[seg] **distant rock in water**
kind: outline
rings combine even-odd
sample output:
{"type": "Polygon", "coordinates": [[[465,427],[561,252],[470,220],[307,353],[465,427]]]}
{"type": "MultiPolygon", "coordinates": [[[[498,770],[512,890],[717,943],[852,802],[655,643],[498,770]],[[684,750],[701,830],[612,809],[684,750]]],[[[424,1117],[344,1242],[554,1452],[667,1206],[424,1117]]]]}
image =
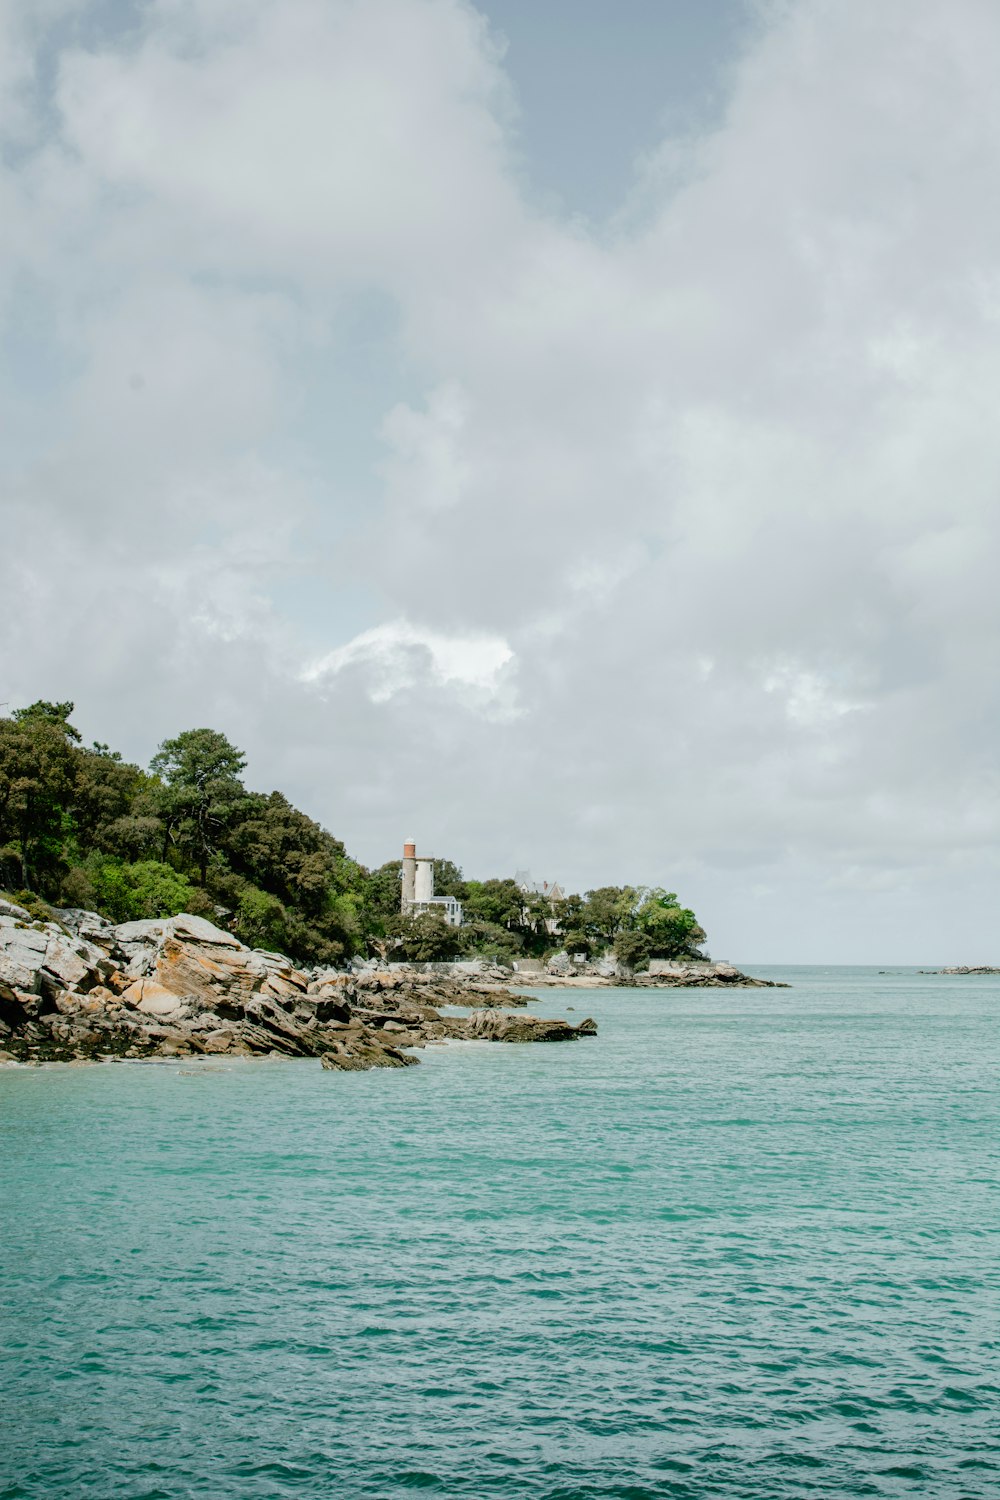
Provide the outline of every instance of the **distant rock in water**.
{"type": "Polygon", "coordinates": [[[183,914],[167,919],[112,925],[92,912],[60,909],[52,922],[35,921],[20,905],[0,900],[0,1060],[37,1062],[80,1059],[162,1057],[222,1054],[319,1057],[330,1070],[407,1067],[418,1060],[400,1049],[458,1037],[508,1041],[561,1040],[594,1033],[596,1026],[509,1016],[497,1009],[498,1002],[520,1004],[479,970],[453,977],[405,972],[301,970],[282,954],[250,949],[202,917],[183,914]],[[436,1007],[444,1002],[479,1007],[470,1018],[442,1017],[436,1007]]]}
{"type": "Polygon", "coordinates": [[[939,971],[932,971],[944,975],[995,975],[1000,974],[1000,967],[984,966],[960,966],[943,968],[939,971]]]}

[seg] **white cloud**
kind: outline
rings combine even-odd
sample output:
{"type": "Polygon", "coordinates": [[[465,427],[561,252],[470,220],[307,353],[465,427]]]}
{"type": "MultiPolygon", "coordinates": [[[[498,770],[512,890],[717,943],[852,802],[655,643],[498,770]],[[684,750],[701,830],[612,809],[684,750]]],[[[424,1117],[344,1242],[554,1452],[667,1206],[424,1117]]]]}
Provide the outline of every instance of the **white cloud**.
{"type": "Polygon", "coordinates": [[[504,685],[505,669],[513,663],[513,652],[502,638],[486,636],[451,636],[421,628],[405,620],[396,620],[364,632],[303,670],[302,680],[310,683],[330,679],[351,666],[371,666],[373,682],[369,695],[374,703],[384,703],[405,690],[419,685],[422,676],[429,671],[434,682],[470,692],[465,701],[477,704],[497,699],[504,685]]]}

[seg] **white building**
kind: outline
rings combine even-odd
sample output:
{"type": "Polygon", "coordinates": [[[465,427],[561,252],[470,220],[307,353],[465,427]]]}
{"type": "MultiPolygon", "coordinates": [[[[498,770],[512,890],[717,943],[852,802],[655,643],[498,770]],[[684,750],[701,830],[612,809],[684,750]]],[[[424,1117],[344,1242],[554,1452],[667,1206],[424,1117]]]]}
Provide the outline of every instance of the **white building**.
{"type": "Polygon", "coordinates": [[[564,898],[565,893],[558,882],[538,881],[532,880],[530,871],[520,870],[515,873],[515,882],[522,893],[541,895],[553,903],[564,898]]]}
{"type": "Polygon", "coordinates": [[[461,903],[454,896],[434,896],[434,856],[417,856],[414,840],[406,840],[404,844],[401,877],[401,910],[404,915],[415,915],[421,912],[430,911],[440,913],[448,924],[457,927],[462,926],[463,916],[461,903]]]}
{"type": "Polygon", "coordinates": [[[553,913],[544,923],[550,935],[555,935],[559,930],[559,924],[555,914],[556,903],[564,899],[565,894],[558,881],[533,881],[529,870],[520,870],[515,873],[514,880],[523,895],[539,895],[547,900],[553,913]]]}

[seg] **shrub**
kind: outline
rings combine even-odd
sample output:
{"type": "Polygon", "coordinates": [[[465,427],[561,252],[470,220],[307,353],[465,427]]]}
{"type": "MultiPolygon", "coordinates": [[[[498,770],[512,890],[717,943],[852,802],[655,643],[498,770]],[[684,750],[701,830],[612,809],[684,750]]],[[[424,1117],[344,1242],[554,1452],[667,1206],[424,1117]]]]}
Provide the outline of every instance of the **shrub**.
{"type": "Polygon", "coordinates": [[[281,902],[275,897],[249,885],[242,892],[237,903],[235,932],[237,937],[248,946],[273,951],[282,951],[286,938],[286,912],[281,902]]]}
{"type": "Polygon", "coordinates": [[[196,893],[187,878],[165,864],[150,860],[130,864],[104,855],[92,854],[84,865],[72,869],[63,880],[61,898],[66,904],[92,909],[116,923],[134,920],[168,917],[192,909],[196,893]]]}

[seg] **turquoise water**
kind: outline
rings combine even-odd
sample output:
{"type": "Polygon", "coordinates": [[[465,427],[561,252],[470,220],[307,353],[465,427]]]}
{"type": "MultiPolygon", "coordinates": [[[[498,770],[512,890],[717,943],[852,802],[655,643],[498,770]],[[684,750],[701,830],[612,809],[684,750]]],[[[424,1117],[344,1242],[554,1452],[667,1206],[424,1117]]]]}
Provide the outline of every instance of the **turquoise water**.
{"type": "Polygon", "coordinates": [[[521,1048],[473,1044],[425,1051],[420,1069],[339,1075],[306,1061],[0,1069],[3,1350],[0,1360],[0,1494],[1,1500],[374,1497],[543,1497],[547,1500],[852,1496],[994,1497],[1000,1489],[997,1437],[1000,1252],[1000,983],[861,970],[763,971],[794,981],[789,991],[548,993],[535,1012],[595,1014],[602,1030],[595,1041],[521,1048]]]}

